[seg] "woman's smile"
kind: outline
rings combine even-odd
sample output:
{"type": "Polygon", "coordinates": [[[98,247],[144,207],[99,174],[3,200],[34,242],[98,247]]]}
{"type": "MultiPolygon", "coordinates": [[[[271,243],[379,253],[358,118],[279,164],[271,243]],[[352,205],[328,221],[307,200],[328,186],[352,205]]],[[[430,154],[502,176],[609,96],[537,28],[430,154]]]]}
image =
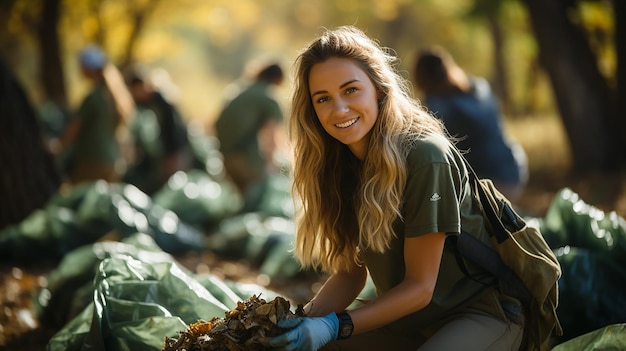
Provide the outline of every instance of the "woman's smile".
{"type": "Polygon", "coordinates": [[[339,124],[335,124],[335,126],[341,129],[344,129],[349,127],[355,124],[359,119],[359,117],[352,119],[345,122],[339,124]]]}

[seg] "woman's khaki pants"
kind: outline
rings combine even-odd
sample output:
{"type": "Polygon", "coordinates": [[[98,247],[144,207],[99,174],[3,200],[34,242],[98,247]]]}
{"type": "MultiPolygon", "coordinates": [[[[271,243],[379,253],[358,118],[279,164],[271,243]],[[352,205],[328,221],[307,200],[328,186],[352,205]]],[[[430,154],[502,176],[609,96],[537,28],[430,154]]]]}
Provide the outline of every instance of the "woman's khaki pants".
{"type": "Polygon", "coordinates": [[[494,317],[467,309],[456,314],[451,318],[431,336],[427,338],[422,336],[423,334],[418,331],[414,335],[404,337],[393,332],[388,328],[382,328],[354,336],[350,339],[332,342],[322,349],[326,350],[346,350],[365,351],[369,350],[416,351],[501,351],[518,350],[522,341],[523,327],[512,322],[505,322],[494,317]]]}

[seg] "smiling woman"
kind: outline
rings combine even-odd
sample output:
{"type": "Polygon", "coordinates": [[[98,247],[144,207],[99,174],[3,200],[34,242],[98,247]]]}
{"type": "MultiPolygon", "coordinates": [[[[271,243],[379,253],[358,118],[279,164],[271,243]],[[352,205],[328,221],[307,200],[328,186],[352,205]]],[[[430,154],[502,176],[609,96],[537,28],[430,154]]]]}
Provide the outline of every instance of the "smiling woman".
{"type": "Polygon", "coordinates": [[[463,273],[457,262],[454,249],[445,241],[464,230],[483,238],[489,237],[482,217],[472,200],[467,170],[461,154],[447,138],[439,121],[429,114],[409,93],[408,84],[395,69],[396,58],[357,28],[348,26],[328,31],[309,45],[297,58],[290,128],[294,148],[293,193],[301,205],[296,217],[297,227],[295,253],[305,267],[319,268],[331,275],[304,309],[307,315],[280,325],[290,331],[272,339],[272,345],[289,350],[316,350],[325,345],[334,350],[392,349],[405,350],[517,350],[521,344],[523,332],[521,305],[517,300],[499,292],[494,278],[478,267],[470,267],[472,279],[463,273]],[[378,296],[370,302],[346,312],[364,286],[369,272],[378,296]]]}

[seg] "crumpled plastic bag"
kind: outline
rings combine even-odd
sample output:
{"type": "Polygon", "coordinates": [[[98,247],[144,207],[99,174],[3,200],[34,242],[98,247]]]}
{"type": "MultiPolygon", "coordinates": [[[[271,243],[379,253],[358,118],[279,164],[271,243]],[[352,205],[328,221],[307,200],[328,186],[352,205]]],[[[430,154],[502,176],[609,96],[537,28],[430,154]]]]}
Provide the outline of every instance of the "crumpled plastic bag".
{"type": "Polygon", "coordinates": [[[150,198],[133,185],[118,183],[108,183],[101,180],[76,186],[53,197],[44,208],[33,212],[20,223],[3,229],[0,233],[0,260],[11,261],[23,261],[48,259],[57,259],[76,248],[96,241],[107,235],[112,235],[116,239],[124,238],[136,232],[151,234],[161,248],[170,253],[205,249],[205,234],[198,229],[181,221],[175,213],[154,204],[150,198]]]}
{"type": "MultiPolygon", "coordinates": [[[[239,292],[230,288],[228,284],[211,275],[194,275],[178,264],[169,254],[162,252],[149,236],[139,233],[129,237],[125,243],[119,242],[98,243],[74,251],[67,255],[57,269],[50,275],[48,288],[39,294],[38,301],[42,303],[42,316],[60,313],[69,305],[73,307],[76,313],[68,318],[62,329],[50,339],[48,346],[48,351],[97,350],[161,350],[166,335],[174,338],[179,330],[185,330],[189,324],[217,316],[222,317],[224,312],[235,307],[237,302],[246,299],[251,290],[256,294],[264,294],[268,298],[277,295],[259,286],[244,284],[239,292]],[[71,287],[78,287],[83,284],[78,290],[90,292],[72,295],[71,287]],[[61,304],[64,297],[71,300],[79,299],[61,304]]],[[[60,315],[58,322],[63,322],[60,315]]]]}
{"type": "Polygon", "coordinates": [[[293,208],[293,203],[291,195],[291,181],[286,174],[269,174],[264,180],[250,187],[247,192],[244,198],[244,205],[241,212],[245,213],[252,212],[257,212],[262,213],[267,216],[277,216],[281,217],[292,218],[294,213],[293,208]]]}
{"type": "Polygon", "coordinates": [[[293,218],[293,204],[291,196],[290,181],[287,177],[280,175],[271,175],[263,182],[257,185],[254,196],[249,194],[244,200],[232,182],[226,177],[213,176],[202,170],[194,169],[186,172],[181,171],[172,175],[165,186],[156,192],[153,196],[154,203],[176,213],[183,222],[188,223],[197,227],[210,228],[218,224],[221,220],[245,213],[260,213],[266,216],[293,218]]]}
{"type": "Polygon", "coordinates": [[[282,279],[291,278],[307,273],[301,270],[301,266],[292,253],[295,235],[295,226],[292,220],[282,217],[266,216],[262,213],[246,213],[223,220],[215,231],[207,235],[207,248],[223,256],[234,258],[244,258],[250,262],[253,267],[259,268],[260,272],[274,278],[282,279]]]}
{"type": "Polygon", "coordinates": [[[563,342],[608,325],[626,322],[626,221],[614,212],[606,213],[584,202],[579,195],[565,187],[556,194],[544,218],[536,218],[529,221],[529,225],[537,225],[555,254],[561,266],[562,275],[559,281],[559,304],[557,311],[564,333],[557,341],[563,342]]]}
{"type": "Polygon", "coordinates": [[[186,172],[180,171],[171,176],[166,185],[157,191],[152,197],[155,204],[172,211],[184,222],[199,227],[207,227],[215,224],[225,218],[235,215],[240,209],[242,205],[241,197],[232,183],[223,179],[221,181],[217,180],[204,171],[195,169],[186,172]]]}
{"type": "Polygon", "coordinates": [[[626,221],[613,211],[607,213],[585,202],[579,195],[568,188],[563,188],[555,195],[545,216],[540,223],[540,229],[550,247],[554,249],[565,246],[580,247],[611,256],[610,258],[626,266],[626,221]]]}
{"type": "Polygon", "coordinates": [[[621,323],[607,326],[577,337],[561,344],[555,346],[551,351],[613,351],[626,350],[626,324],[621,323]]]}
{"type": "Polygon", "coordinates": [[[188,275],[175,262],[156,262],[144,263],[130,256],[114,256],[103,260],[98,267],[95,277],[93,299],[90,318],[86,312],[75,318],[84,319],[82,323],[72,323],[52,337],[48,345],[48,351],[67,350],[160,350],[165,336],[175,336],[177,331],[191,323],[204,318],[222,315],[228,308],[188,275]],[[88,332],[81,327],[85,323],[91,323],[88,332]],[[75,340],[75,344],[68,344],[69,339],[75,340]],[[80,331],[69,328],[77,325],[80,331]]]}
{"type": "Polygon", "coordinates": [[[128,256],[138,259],[145,263],[156,262],[175,262],[174,258],[160,249],[151,236],[141,233],[136,233],[125,238],[122,242],[110,241],[97,242],[91,245],[85,245],[66,254],[54,270],[47,275],[47,286],[39,292],[34,302],[34,308],[40,322],[50,327],[59,328],[80,313],[93,299],[93,282],[95,273],[100,262],[106,258],[128,256]]]}
{"type": "Polygon", "coordinates": [[[561,266],[562,274],[559,284],[560,296],[557,312],[565,334],[558,339],[564,341],[603,327],[612,324],[626,322],[626,267],[620,264],[610,256],[602,252],[596,252],[588,249],[566,246],[555,250],[555,254],[561,266]]]}

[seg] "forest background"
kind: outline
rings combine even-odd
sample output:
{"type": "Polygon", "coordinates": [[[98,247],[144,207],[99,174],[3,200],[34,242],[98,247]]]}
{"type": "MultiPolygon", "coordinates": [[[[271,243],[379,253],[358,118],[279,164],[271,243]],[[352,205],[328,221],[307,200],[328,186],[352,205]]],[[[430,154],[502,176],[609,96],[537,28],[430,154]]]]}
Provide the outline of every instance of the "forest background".
{"type": "MultiPolygon", "coordinates": [[[[528,154],[531,176],[529,187],[520,204],[533,214],[542,215],[558,188],[570,187],[591,204],[626,215],[626,139],[621,135],[626,129],[625,27],[626,2],[618,0],[343,0],[4,0],[0,5],[0,60],[10,67],[26,90],[34,106],[41,110],[52,103],[68,111],[74,110],[86,92],[87,82],[81,78],[76,56],[81,48],[90,43],[101,45],[121,70],[136,62],[167,70],[177,89],[173,92],[188,123],[199,123],[209,134],[214,119],[235,85],[244,81],[249,71],[259,59],[277,58],[289,69],[299,50],[326,28],[349,24],[357,25],[382,44],[396,50],[404,76],[410,79],[416,54],[420,49],[434,44],[444,46],[469,73],[486,77],[494,86],[505,113],[506,132],[521,142],[528,154]]],[[[277,93],[287,110],[290,84],[284,84],[277,93]]]]}

